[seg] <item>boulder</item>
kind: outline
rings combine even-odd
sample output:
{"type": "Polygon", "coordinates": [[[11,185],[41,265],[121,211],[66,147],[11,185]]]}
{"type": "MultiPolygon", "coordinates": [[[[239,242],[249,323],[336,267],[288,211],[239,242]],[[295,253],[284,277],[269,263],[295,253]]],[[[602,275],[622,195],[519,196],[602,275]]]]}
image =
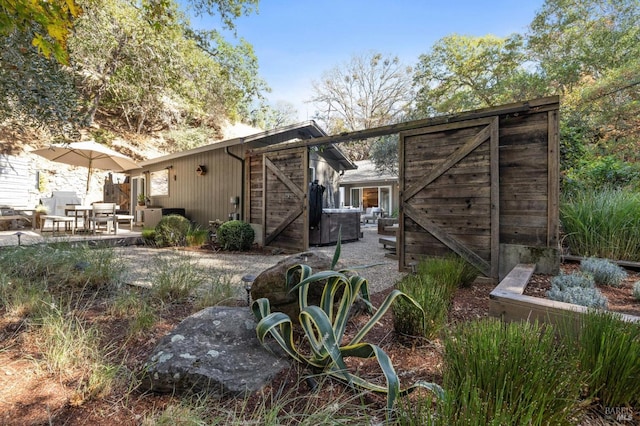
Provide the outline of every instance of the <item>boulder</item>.
{"type": "MultiPolygon", "coordinates": [[[[269,299],[272,312],[277,311],[283,312],[289,316],[293,321],[297,320],[299,314],[298,295],[298,291],[290,292],[286,282],[286,272],[291,267],[300,264],[305,264],[311,267],[314,273],[330,269],[332,259],[328,256],[320,252],[308,251],[285,258],[272,267],[265,270],[256,277],[251,287],[251,296],[254,301],[260,298],[265,298],[269,299]]],[[[309,290],[308,303],[319,305],[324,286],[324,281],[312,283],[309,290]]],[[[299,273],[294,279],[294,284],[299,283],[299,273]]]]}
{"type": "Polygon", "coordinates": [[[163,338],[156,347],[146,365],[143,385],[152,391],[161,392],[189,391],[198,392],[204,391],[215,397],[234,395],[241,395],[259,390],[275,376],[290,365],[289,361],[275,351],[269,351],[262,346],[257,338],[255,329],[257,324],[251,311],[245,307],[210,307],[202,310],[184,320],[169,334],[163,338]]]}

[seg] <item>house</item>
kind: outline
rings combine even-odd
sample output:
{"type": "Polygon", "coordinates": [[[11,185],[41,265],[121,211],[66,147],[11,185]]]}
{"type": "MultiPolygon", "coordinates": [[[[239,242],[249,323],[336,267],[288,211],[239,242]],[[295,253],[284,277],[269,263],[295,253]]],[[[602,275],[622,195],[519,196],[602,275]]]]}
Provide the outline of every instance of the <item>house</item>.
{"type": "MultiPolygon", "coordinates": [[[[147,197],[147,205],[136,207],[136,221],[147,227],[153,227],[163,214],[180,213],[204,228],[208,227],[210,221],[217,220],[239,219],[244,220],[247,211],[245,204],[251,190],[248,183],[249,172],[245,159],[247,151],[300,140],[328,136],[313,120],[245,136],[221,141],[189,150],[155,158],[139,163],[142,168],[131,173],[131,205],[136,205],[139,193],[147,197]]],[[[324,206],[331,207],[339,203],[338,177],[341,172],[355,168],[338,147],[330,147],[320,150],[308,147],[308,181],[317,180],[325,187],[324,206]]]]}
{"type": "Polygon", "coordinates": [[[348,170],[341,176],[339,188],[340,194],[340,206],[349,206],[353,208],[359,208],[364,211],[368,208],[373,207],[379,207],[383,209],[385,215],[390,215],[398,209],[399,198],[398,193],[398,176],[388,173],[379,173],[375,168],[374,164],[369,160],[355,161],[357,168],[356,170],[348,170]]]}

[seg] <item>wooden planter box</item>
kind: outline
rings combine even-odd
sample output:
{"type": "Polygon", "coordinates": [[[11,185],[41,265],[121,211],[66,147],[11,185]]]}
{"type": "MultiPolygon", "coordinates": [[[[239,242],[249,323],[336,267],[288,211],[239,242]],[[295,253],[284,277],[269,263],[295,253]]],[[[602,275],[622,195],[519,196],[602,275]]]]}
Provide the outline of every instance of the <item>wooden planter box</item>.
{"type": "MultiPolygon", "coordinates": [[[[490,294],[489,309],[489,315],[500,318],[505,322],[518,321],[525,321],[556,324],[570,324],[577,328],[581,314],[588,312],[589,308],[582,306],[535,297],[522,295],[535,269],[535,264],[517,264],[490,294]]],[[[626,314],[620,314],[621,318],[626,321],[640,323],[640,317],[626,314]]]]}

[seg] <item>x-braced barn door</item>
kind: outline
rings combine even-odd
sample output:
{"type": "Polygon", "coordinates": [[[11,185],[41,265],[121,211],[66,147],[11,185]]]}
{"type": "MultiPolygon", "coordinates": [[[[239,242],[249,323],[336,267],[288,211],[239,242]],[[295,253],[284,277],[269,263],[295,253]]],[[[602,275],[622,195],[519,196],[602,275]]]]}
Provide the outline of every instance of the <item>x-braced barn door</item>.
{"type": "Polygon", "coordinates": [[[308,208],[307,204],[308,170],[308,152],[306,148],[298,148],[286,150],[270,152],[263,154],[262,181],[263,207],[262,218],[264,237],[264,246],[274,247],[298,251],[305,251],[308,247],[308,208]]]}
{"type": "Polygon", "coordinates": [[[398,246],[400,267],[405,268],[427,256],[442,256],[454,251],[477,268],[486,276],[496,278],[498,274],[499,241],[499,198],[498,117],[484,118],[434,126],[400,133],[400,228],[398,246]]]}

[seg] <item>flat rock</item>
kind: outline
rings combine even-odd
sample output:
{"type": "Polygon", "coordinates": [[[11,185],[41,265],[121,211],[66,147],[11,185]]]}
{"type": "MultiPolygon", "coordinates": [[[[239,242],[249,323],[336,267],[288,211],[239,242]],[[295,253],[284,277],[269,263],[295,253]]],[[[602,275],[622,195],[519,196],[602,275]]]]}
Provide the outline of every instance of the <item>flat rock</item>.
{"type": "Polygon", "coordinates": [[[160,392],[191,391],[196,392],[204,391],[215,397],[241,395],[259,390],[268,383],[281,371],[290,365],[288,360],[264,348],[257,339],[255,328],[257,324],[253,315],[247,307],[208,307],[185,319],[169,334],[162,339],[154,350],[146,366],[146,371],[142,385],[153,391],[160,392]]]}

